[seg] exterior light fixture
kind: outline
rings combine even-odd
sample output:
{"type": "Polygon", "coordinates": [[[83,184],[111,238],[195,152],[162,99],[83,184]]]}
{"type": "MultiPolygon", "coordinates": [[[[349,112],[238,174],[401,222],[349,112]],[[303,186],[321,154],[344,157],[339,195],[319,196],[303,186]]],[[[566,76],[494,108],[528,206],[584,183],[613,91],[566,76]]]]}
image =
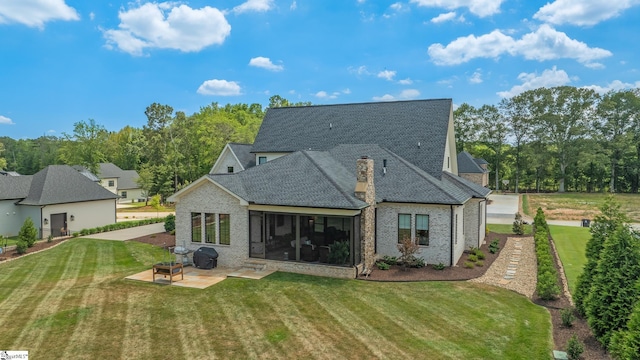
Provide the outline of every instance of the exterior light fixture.
{"type": "Polygon", "coordinates": [[[48,221],[47,217],[46,219],[45,217],[43,222],[46,226],[47,225],[49,221],[48,221]]]}
{"type": "Polygon", "coordinates": [[[74,221],[75,220],[75,216],[74,215],[70,215],[70,221],[74,221]]]}

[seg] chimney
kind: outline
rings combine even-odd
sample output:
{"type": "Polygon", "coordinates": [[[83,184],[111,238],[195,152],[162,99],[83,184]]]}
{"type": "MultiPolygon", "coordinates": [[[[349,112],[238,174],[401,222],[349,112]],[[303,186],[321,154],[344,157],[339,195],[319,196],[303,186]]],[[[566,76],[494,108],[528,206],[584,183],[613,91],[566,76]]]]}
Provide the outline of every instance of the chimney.
{"type": "Polygon", "coordinates": [[[369,206],[361,210],[360,223],[360,234],[362,261],[364,268],[358,270],[368,272],[372,270],[375,262],[375,198],[374,175],[374,160],[364,156],[356,161],[356,179],[355,196],[359,199],[369,204],[369,206]]]}

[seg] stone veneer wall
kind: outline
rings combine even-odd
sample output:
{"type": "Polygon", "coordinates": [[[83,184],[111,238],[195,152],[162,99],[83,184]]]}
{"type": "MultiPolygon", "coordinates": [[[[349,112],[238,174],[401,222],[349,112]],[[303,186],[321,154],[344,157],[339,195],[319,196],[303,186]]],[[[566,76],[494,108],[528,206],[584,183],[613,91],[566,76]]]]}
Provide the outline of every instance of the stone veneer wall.
{"type": "Polygon", "coordinates": [[[460,173],[459,176],[476,184],[486,187],[488,184],[488,173],[460,173]]]}
{"type": "MultiPolygon", "coordinates": [[[[266,269],[288,272],[310,275],[338,278],[352,279],[356,277],[356,267],[347,267],[324,265],[317,265],[301,262],[268,260],[264,260],[264,264],[268,267],[266,269]]],[[[261,262],[263,261],[259,259],[251,259],[261,262]]]]}
{"type": "Polygon", "coordinates": [[[205,182],[182,197],[176,204],[176,245],[184,245],[191,250],[196,250],[200,247],[214,247],[219,254],[218,266],[233,267],[240,266],[248,259],[249,249],[249,237],[248,210],[246,206],[240,205],[240,201],[212,183],[205,182]],[[212,244],[191,242],[191,212],[226,214],[230,214],[230,245],[218,245],[212,244]]]}
{"type": "MultiPolygon", "coordinates": [[[[435,264],[442,263],[449,266],[451,258],[451,224],[451,207],[447,205],[437,205],[390,203],[380,203],[377,207],[377,254],[381,257],[385,255],[394,256],[401,255],[397,249],[398,237],[398,214],[411,214],[411,236],[415,239],[415,214],[429,214],[429,246],[421,246],[420,253],[416,255],[423,258],[427,264],[435,264]]],[[[458,243],[454,245],[454,265],[464,250],[464,243],[463,227],[464,215],[462,206],[454,206],[454,210],[458,217],[458,243]]]]}
{"type": "Polygon", "coordinates": [[[371,206],[361,210],[360,225],[361,250],[362,262],[365,269],[372,270],[375,262],[375,228],[376,224],[375,211],[375,198],[374,175],[374,163],[372,159],[363,158],[356,161],[356,175],[357,183],[354,195],[371,206]]]}

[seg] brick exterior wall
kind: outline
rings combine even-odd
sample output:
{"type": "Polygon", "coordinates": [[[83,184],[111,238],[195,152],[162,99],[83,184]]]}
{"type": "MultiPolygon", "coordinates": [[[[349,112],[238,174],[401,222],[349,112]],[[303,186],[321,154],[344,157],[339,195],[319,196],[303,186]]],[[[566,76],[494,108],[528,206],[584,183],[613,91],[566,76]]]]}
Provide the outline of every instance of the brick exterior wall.
{"type": "Polygon", "coordinates": [[[460,173],[459,176],[474,183],[478,184],[484,187],[488,186],[488,173],[460,173]]]}
{"type": "Polygon", "coordinates": [[[375,216],[375,198],[374,175],[374,163],[372,159],[361,158],[356,161],[356,176],[357,182],[355,192],[355,196],[361,200],[369,204],[370,206],[362,210],[360,220],[360,230],[361,246],[362,262],[365,269],[371,270],[375,262],[375,225],[376,221],[375,216]]]}
{"type": "MultiPolygon", "coordinates": [[[[403,204],[399,203],[380,203],[377,207],[377,255],[381,257],[386,255],[399,257],[400,253],[397,249],[398,237],[398,214],[411,214],[411,235],[414,239],[416,235],[415,224],[415,214],[429,214],[429,246],[422,246],[418,256],[423,258],[427,264],[435,264],[442,263],[450,266],[451,254],[451,242],[455,240],[451,236],[451,207],[446,205],[403,204]]],[[[454,214],[458,214],[458,226],[457,230],[458,242],[454,246],[454,265],[464,250],[463,222],[464,216],[462,206],[454,206],[454,214]]]]}

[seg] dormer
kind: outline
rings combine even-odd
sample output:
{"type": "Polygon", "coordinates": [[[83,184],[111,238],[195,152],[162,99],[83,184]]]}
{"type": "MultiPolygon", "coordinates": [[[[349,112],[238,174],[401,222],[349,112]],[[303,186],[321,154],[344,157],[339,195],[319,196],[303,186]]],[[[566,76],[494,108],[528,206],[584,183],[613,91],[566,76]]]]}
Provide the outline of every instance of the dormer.
{"type": "Polygon", "coordinates": [[[223,149],[211,170],[209,174],[237,173],[255,165],[256,161],[253,160],[254,158],[251,152],[252,145],[250,144],[228,143],[223,149]]]}

